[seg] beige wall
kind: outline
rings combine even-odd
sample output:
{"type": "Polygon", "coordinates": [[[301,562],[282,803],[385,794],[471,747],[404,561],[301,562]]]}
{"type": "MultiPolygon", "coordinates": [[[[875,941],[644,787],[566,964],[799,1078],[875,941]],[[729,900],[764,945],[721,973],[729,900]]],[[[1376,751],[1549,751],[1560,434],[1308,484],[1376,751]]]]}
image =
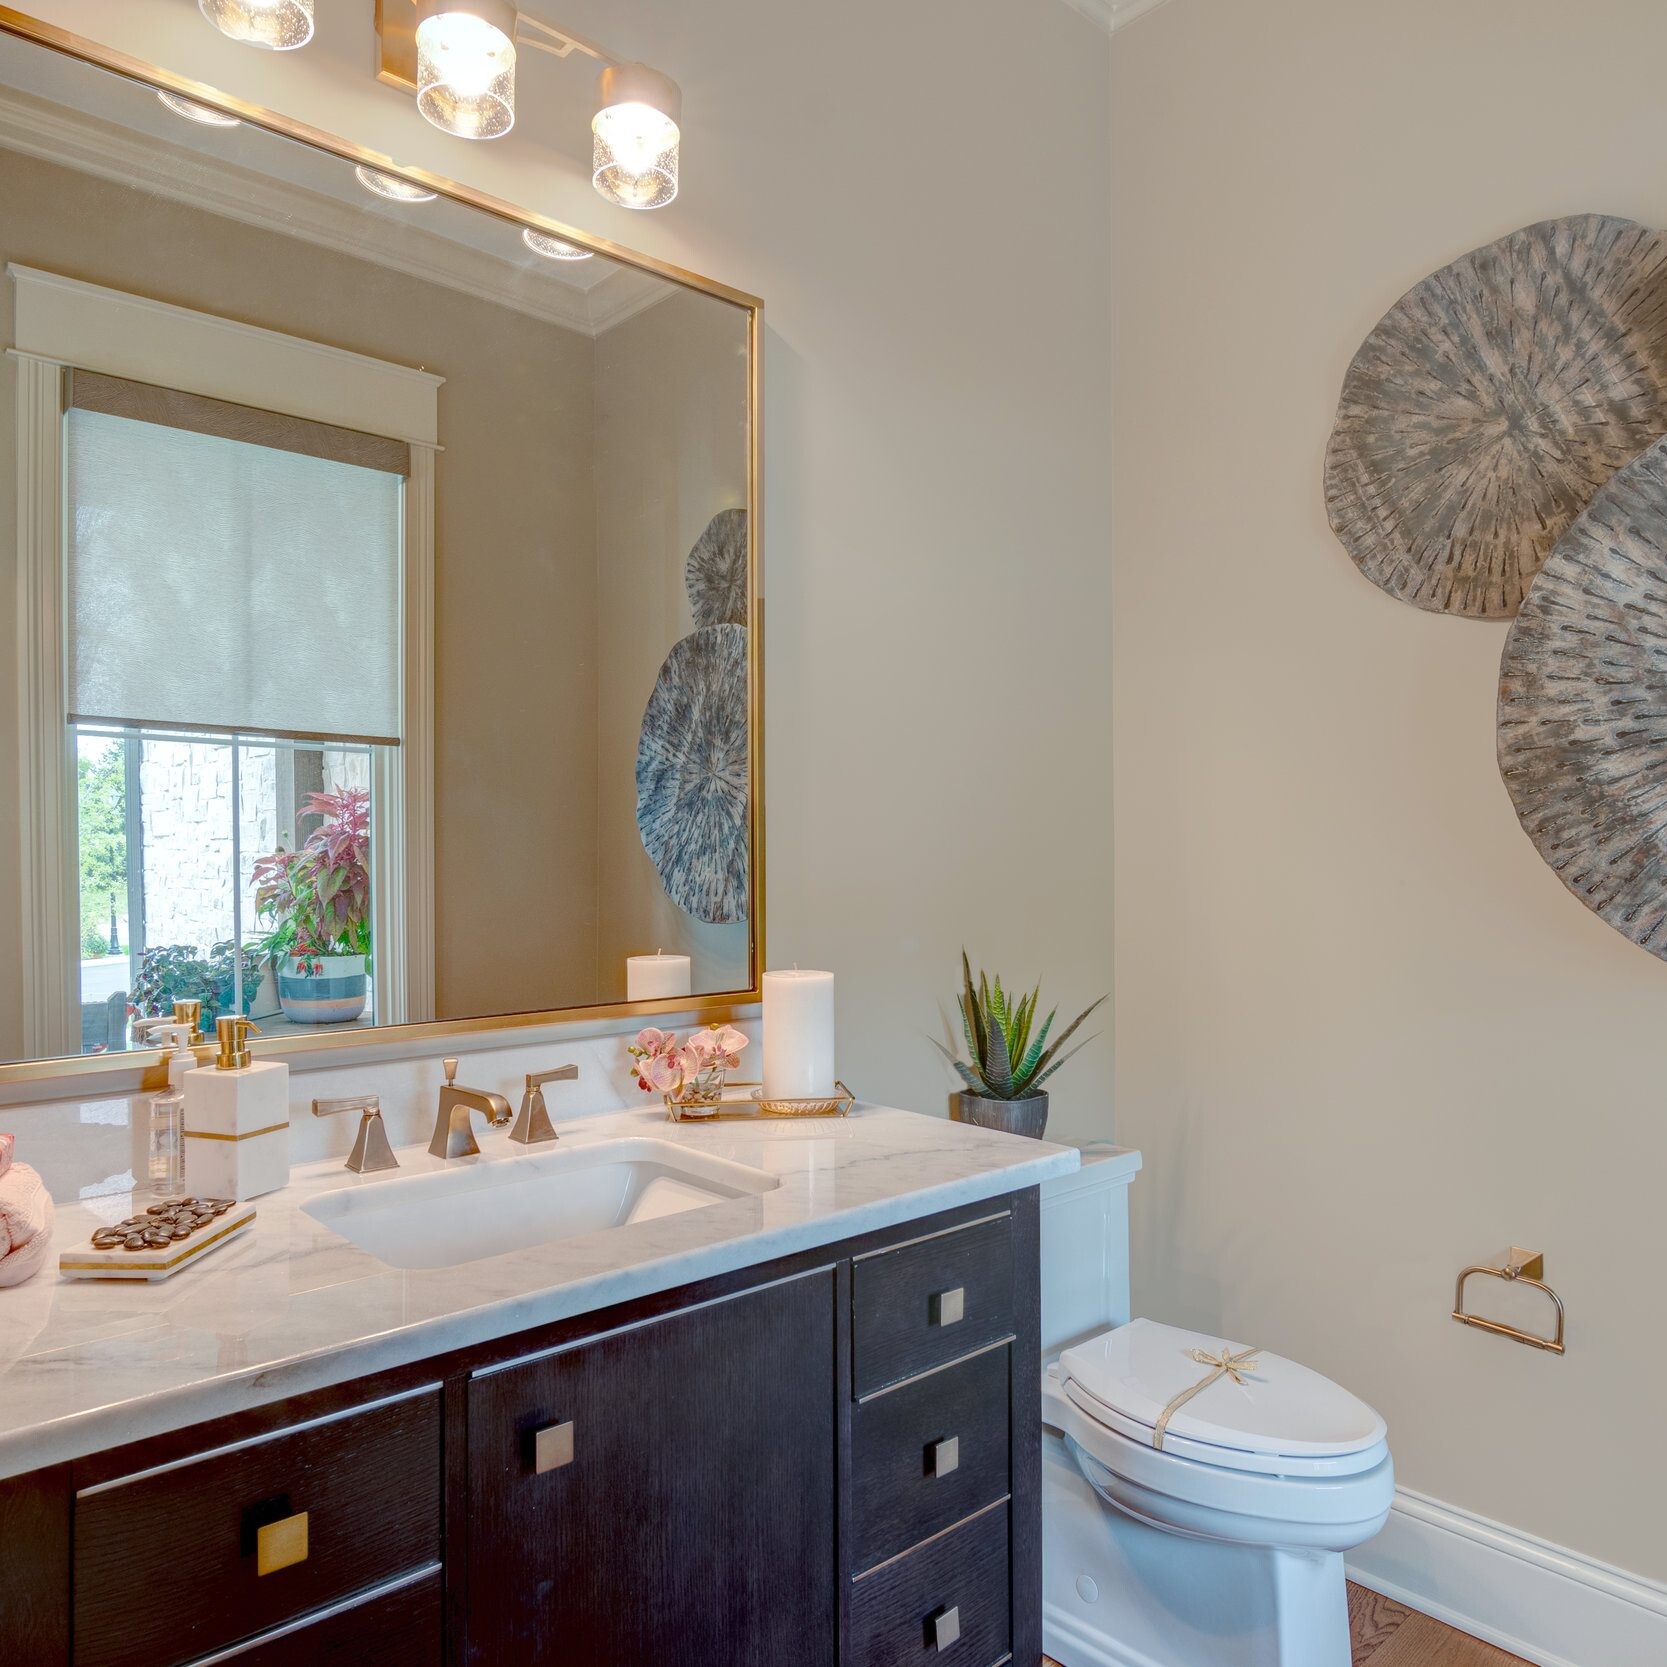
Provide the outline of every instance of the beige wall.
{"type": "Polygon", "coordinates": [[[595,986],[599,1000],[625,999],[625,956],[663,949],[691,954],[694,991],[748,988],[748,927],[697,922],[671,901],[642,843],[636,822],[635,762],[643,714],[667,650],[695,625],[684,579],[686,555],[717,511],[747,505],[747,318],[743,310],[686,290],[611,328],[597,340],[595,362],[598,595],[598,644],[605,673],[598,692],[598,958],[595,986]]]}
{"type": "Polygon", "coordinates": [[[1117,1132],[1147,1155],[1135,1198],[1137,1307],[1296,1356],[1364,1393],[1388,1418],[1401,1483],[1653,1577],[1667,1575],[1659,1492],[1664,1344],[1658,1242],[1667,1121],[1661,1114],[1667,969],[1602,924],[1566,892],[1519,831],[1494,761],[1493,700],[1505,626],[1419,614],[1362,580],[1328,529],[1320,489],[1321,457],[1346,364],[1367,331],[1408,286],[1467,249],[1543,217],[1594,209],[1667,225],[1667,12],[1652,0],[1403,1],[1390,6],[1299,0],[1171,0],[1114,39],[1117,1132]],[[1456,1270],[1513,1242],[1540,1247],[1569,1311],[1569,1354],[1561,1360],[1462,1328],[1448,1319],[1456,1270]]]}
{"type": "MultiPolygon", "coordinates": [[[[1017,977],[1042,973],[1061,1002],[1085,1002],[1111,984],[1107,714],[1110,700],[1108,42],[1064,0],[853,0],[835,7],[784,6],[777,0],[563,0],[562,23],[674,72],[684,92],[683,194],[667,211],[644,215],[603,204],[590,187],[586,72],[528,56],[516,131],[498,143],[470,146],[425,126],[411,102],[372,80],[369,6],[320,5],[318,39],[300,54],[257,53],[223,40],[177,0],[32,0],[50,21],[764,297],[769,959],[838,970],[842,1075],[866,1094],[940,1110],[951,1078],[926,1041],[952,991],[960,943],[1017,977]]],[[[1054,1127],[1064,1134],[1104,1134],[1109,1116],[1111,1046],[1102,1039],[1058,1080],[1054,1127]]]]}
{"type": "MultiPolygon", "coordinates": [[[[0,153],[0,266],[9,259],[434,371],[447,379],[441,394],[436,496],[436,788],[437,1008],[443,1014],[474,1014],[593,1000],[596,945],[595,507],[590,339],[378,266],[7,151],[0,153]]],[[[0,358],[0,642],[15,642],[14,361],[0,358]]],[[[0,956],[0,1060],[21,1053],[21,977],[16,957],[0,956]]],[[[0,678],[0,782],[17,780],[15,676],[0,678]]],[[[15,816],[0,816],[0,876],[19,873],[15,816]]],[[[0,942],[16,942],[18,904],[13,885],[0,886],[0,942]]],[[[0,333],[10,342],[12,298],[7,284],[0,333]]],[[[166,653],[166,644],[135,644],[136,652],[166,653]]]]}

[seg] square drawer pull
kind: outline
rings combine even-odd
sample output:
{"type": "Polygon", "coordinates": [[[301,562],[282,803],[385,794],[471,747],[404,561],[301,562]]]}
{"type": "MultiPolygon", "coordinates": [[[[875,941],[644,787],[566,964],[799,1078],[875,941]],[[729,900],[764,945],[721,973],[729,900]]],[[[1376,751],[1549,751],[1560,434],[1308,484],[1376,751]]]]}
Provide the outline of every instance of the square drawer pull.
{"type": "Polygon", "coordinates": [[[960,1322],[964,1318],[965,1306],[965,1292],[962,1286],[932,1295],[930,1302],[930,1316],[932,1325],[949,1326],[960,1322]]]}
{"type": "Polygon", "coordinates": [[[257,1577],[262,1577],[306,1561],[308,1554],[308,1512],[302,1511],[260,1527],[256,1530],[256,1555],[257,1577]]]}
{"type": "Polygon", "coordinates": [[[961,1633],[958,1606],[951,1606],[937,1612],[931,1619],[932,1640],[936,1650],[941,1653],[954,1645],[959,1640],[961,1633]]]}
{"type": "Polygon", "coordinates": [[[572,1464],[575,1455],[574,1422],[569,1421],[539,1429],[534,1435],[534,1468],[536,1474],[543,1474],[572,1464]]]}
{"type": "Polygon", "coordinates": [[[930,1471],[933,1476],[942,1478],[957,1470],[959,1463],[959,1446],[958,1437],[950,1437],[933,1443],[929,1449],[930,1471]]]}

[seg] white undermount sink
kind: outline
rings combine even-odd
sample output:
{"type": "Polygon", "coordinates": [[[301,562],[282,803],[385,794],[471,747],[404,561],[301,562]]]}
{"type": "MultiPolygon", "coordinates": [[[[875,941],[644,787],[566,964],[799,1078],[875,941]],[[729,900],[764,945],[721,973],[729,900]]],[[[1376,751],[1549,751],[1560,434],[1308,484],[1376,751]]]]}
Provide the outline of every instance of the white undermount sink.
{"type": "Polygon", "coordinates": [[[330,1191],[301,1206],[304,1212],[386,1263],[406,1269],[437,1269],[764,1193],[780,1185],[777,1178],[762,1170],[651,1138],[634,1137],[486,1162],[461,1163],[443,1172],[412,1175],[330,1191]]]}

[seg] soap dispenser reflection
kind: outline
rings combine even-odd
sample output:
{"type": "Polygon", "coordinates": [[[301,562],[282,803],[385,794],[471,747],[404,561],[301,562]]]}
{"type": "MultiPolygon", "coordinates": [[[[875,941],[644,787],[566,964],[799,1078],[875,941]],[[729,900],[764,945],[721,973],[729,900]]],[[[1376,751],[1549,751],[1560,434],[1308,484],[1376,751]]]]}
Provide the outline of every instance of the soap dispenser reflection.
{"type": "Polygon", "coordinates": [[[189,1071],[184,1080],[187,1185],[196,1196],[249,1199],[285,1186],[289,1177],[289,1129],[288,1068],[282,1061],[254,1060],[248,1048],[248,1035],[258,1032],[245,1016],[233,1014],[216,1019],[218,1054],[213,1066],[189,1071]]]}

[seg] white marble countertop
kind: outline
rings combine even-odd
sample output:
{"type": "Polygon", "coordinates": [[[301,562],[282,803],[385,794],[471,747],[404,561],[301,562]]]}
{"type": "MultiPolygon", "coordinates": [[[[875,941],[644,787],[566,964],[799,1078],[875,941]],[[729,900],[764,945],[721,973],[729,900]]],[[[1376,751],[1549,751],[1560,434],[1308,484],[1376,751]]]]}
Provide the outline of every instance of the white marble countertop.
{"type": "MultiPolygon", "coordinates": [[[[844,1121],[674,1124],[655,1110],[629,1110],[561,1122],[561,1150],[627,1136],[650,1136],[769,1171],[780,1184],[764,1193],[441,1269],[397,1270],[350,1243],[300,1209],[308,1200],[338,1187],[375,1187],[390,1176],[355,1177],[334,1158],[295,1167],[289,1187],[259,1199],[254,1230],[165,1282],[75,1281],[57,1276],[57,1253],[151,1200],[117,1189],[59,1203],[52,1267],[24,1286],[0,1292],[0,1478],[921,1217],[1030,1186],[1078,1169],[1078,1151],[898,1110],[864,1106],[844,1121]]],[[[480,1131],[483,1153],[450,1166],[522,1162],[501,1129],[480,1131]]],[[[421,1147],[404,1147],[399,1175],[447,1168],[421,1147]]]]}

